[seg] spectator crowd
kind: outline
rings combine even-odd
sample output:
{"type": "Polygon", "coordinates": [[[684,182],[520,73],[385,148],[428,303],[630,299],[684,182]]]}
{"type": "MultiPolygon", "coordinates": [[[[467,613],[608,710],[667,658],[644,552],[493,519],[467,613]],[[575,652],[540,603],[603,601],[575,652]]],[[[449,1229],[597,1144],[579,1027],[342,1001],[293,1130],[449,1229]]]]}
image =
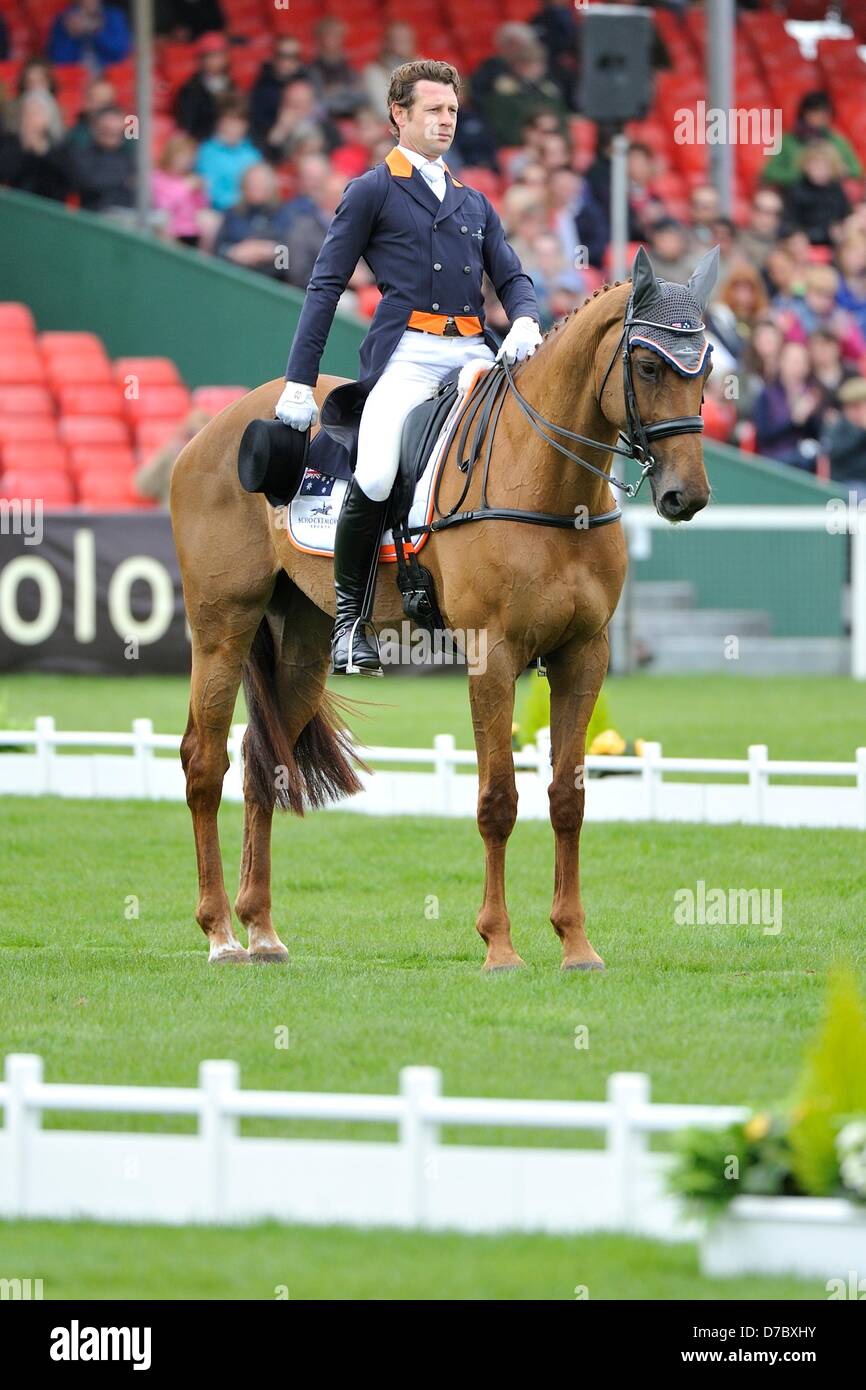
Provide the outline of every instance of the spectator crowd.
{"type": "MultiPolygon", "coordinates": [[[[827,92],[806,93],[776,155],[768,157],[736,222],[722,213],[715,187],[693,182],[686,206],[669,207],[663,157],[637,135],[628,152],[629,238],[646,244],[661,277],[683,281],[707,246],[721,244],[723,272],[706,320],[714,349],[705,410],[708,433],[804,471],[830,476],[866,496],[866,205],[859,157],[837,125],[827,92]]],[[[387,25],[377,60],[356,68],[345,54],[345,22],[331,15],[319,20],[309,50],[288,31],[278,35],[248,90],[240,90],[232,76],[232,44],[222,29],[218,0],[165,0],[196,45],[196,71],[176,90],[170,131],[160,143],[151,192],[154,230],[162,236],[303,290],[347,182],[382,160],[394,145],[385,107],[391,69],[419,55],[411,24],[398,20],[387,25]]],[[[579,35],[575,9],[560,0],[544,0],[531,22],[503,22],[495,34],[495,51],[463,78],[457,136],[446,160],[452,172],[490,195],[538,296],[543,329],[578,306],[609,270],[610,131],[597,127],[586,145],[577,102],[579,35]]],[[[0,183],[126,222],[135,216],[135,145],[109,69],[130,56],[131,28],[123,10],[97,0],[76,0],[53,21],[44,54],[23,64],[15,88],[0,98],[0,183]],[[78,117],[67,127],[58,104],[53,64],[84,63],[91,74],[78,117]]],[[[379,298],[371,273],[361,262],[344,296],[344,307],[369,316],[379,298]]],[[[488,286],[488,321],[504,330],[503,311],[488,286]]],[[[670,64],[663,45],[657,45],[655,63],[670,64]]]]}

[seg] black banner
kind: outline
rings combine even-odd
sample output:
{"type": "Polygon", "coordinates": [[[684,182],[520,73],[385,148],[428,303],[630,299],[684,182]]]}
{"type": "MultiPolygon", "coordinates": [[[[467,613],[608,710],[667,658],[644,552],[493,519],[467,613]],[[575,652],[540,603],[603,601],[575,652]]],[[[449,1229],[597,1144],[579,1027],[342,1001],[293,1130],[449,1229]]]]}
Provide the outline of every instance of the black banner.
{"type": "Polygon", "coordinates": [[[0,501],[0,671],[68,672],[89,674],[182,673],[189,670],[189,650],[179,572],[169,517],[166,513],[126,513],[40,512],[34,505],[0,501]]]}

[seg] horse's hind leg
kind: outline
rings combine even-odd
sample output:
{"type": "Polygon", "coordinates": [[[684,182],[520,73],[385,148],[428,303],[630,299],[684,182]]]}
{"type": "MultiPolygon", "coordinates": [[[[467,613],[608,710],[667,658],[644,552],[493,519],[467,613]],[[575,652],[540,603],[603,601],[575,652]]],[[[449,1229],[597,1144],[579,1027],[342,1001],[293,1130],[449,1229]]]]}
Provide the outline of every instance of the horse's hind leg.
{"type": "Polygon", "coordinates": [[[555,887],[550,919],[563,945],[562,968],[566,970],[604,969],[604,964],[587,939],[584,928],[585,915],[579,887],[579,843],[584,811],[585,742],[586,730],[608,666],[608,638],[606,628],[588,642],[572,641],[546,658],[551,691],[551,731],[553,762],[553,778],[549,788],[550,817],[555,836],[555,887]]]}
{"type": "Polygon", "coordinates": [[[189,719],[181,746],[181,759],[186,778],[187,800],[192,816],[198,868],[199,896],[195,917],[209,940],[209,962],[244,962],[249,958],[233,932],[230,905],[225,891],[217,821],[224,775],[229,765],[227,741],[241,679],[242,668],[260,620],[259,613],[251,621],[249,609],[234,613],[226,606],[218,631],[192,634],[192,669],[189,719]]]}
{"type": "MultiPolygon", "coordinates": [[[[236,915],[248,931],[249,959],[265,963],[286,963],[289,954],[274,928],[271,915],[271,831],[275,803],[300,813],[317,773],[328,775],[329,723],[322,706],[330,660],[331,621],[281,575],[266,619],[256,637],[244,675],[250,718],[245,746],[244,839],[239,889],[235,904],[236,915]]],[[[351,775],[344,790],[354,790],[351,775]]]]}

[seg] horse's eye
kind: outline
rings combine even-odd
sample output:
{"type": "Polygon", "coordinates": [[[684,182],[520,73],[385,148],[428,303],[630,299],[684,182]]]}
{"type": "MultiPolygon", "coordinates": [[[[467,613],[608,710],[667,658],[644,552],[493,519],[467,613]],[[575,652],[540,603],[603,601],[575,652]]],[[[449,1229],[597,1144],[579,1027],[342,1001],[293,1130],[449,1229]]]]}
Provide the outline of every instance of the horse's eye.
{"type": "Polygon", "coordinates": [[[644,359],[639,359],[638,366],[641,375],[648,379],[654,379],[657,375],[657,365],[650,360],[644,359]]]}

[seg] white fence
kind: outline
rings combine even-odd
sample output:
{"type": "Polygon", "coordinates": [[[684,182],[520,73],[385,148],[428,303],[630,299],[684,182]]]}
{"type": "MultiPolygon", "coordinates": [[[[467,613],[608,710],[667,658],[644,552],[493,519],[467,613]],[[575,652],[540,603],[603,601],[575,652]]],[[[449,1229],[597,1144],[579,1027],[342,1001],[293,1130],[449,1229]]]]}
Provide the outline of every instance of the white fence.
{"type": "MultiPolygon", "coordinates": [[[[744,759],[666,758],[659,743],[647,743],[644,757],[587,757],[587,770],[625,774],[586,781],[586,816],[592,820],[648,820],[851,828],[866,829],[866,748],[858,748],[853,762],[770,760],[766,745],[752,745],[744,759]],[[739,784],[720,781],[670,781],[672,775],[745,778],[739,784]],[[772,777],[799,777],[805,784],[773,784],[772,777]],[[850,785],[820,785],[829,778],[847,778],[850,785]]],[[[180,760],[157,755],[180,750],[180,736],[154,733],[150,719],[134,719],[131,733],[68,732],[56,730],[53,718],[39,717],[33,730],[0,731],[0,751],[0,768],[0,794],[55,794],[63,797],[185,800],[185,789],[180,760]]],[[[477,796],[477,754],[457,748],[452,735],[437,735],[432,748],[361,747],[364,760],[385,769],[361,776],[363,792],[336,805],[337,809],[373,815],[425,815],[473,817],[477,796]],[[404,770],[411,763],[430,770],[404,770]]],[[[550,738],[543,732],[537,744],[515,753],[521,819],[547,819],[550,775],[550,738]]],[[[244,726],[236,724],[231,731],[224,795],[229,800],[242,800],[241,748],[244,726]]]]}
{"type": "Polygon", "coordinates": [[[604,1102],[443,1097],[439,1071],[412,1066],[401,1070],[399,1095],[241,1091],[236,1063],[209,1060],[200,1065],[198,1088],[176,1089],[114,1085],[45,1084],[39,1056],[9,1055],[0,1089],[6,1124],[0,1132],[0,1215],[12,1218],[85,1219],[173,1224],[199,1222],[234,1224],[270,1218],[286,1222],[486,1231],[629,1231],[673,1240],[694,1238],[698,1228],[683,1218],[679,1202],[664,1190],[669,1156],[649,1151],[648,1136],[692,1125],[722,1127],[748,1115],[743,1108],[652,1104],[647,1076],[623,1073],[610,1076],[604,1102]],[[242,1137],[238,1122],[248,1119],[391,1124],[398,1128],[396,1142],[242,1137]],[[441,1128],[475,1127],[603,1133],[606,1145],[596,1150],[441,1143],[441,1128]],[[51,1111],[195,1117],[197,1134],[42,1129],[42,1116],[51,1111]]]}

